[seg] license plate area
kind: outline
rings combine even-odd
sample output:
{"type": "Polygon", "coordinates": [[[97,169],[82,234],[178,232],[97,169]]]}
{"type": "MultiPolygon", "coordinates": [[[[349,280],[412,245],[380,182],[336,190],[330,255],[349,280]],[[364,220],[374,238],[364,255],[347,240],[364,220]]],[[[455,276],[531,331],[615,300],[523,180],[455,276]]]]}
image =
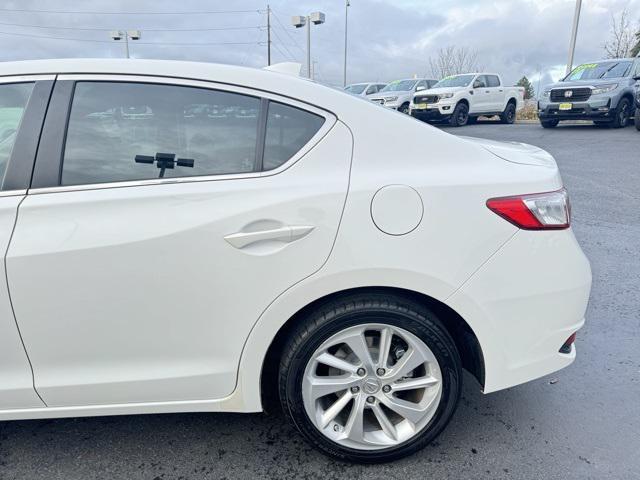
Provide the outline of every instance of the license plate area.
{"type": "Polygon", "coordinates": [[[571,103],[560,103],[559,106],[559,110],[562,111],[569,111],[573,109],[573,104],[571,103]]]}

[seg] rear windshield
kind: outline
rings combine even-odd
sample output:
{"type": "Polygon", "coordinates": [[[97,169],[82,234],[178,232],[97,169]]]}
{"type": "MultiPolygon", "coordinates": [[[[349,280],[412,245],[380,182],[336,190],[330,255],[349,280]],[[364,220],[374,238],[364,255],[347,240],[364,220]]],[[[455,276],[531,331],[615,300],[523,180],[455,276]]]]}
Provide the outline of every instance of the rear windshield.
{"type": "Polygon", "coordinates": [[[384,88],[380,91],[383,92],[406,91],[411,91],[417,82],[416,80],[399,80],[390,83],[384,88]]]}
{"type": "Polygon", "coordinates": [[[458,75],[454,76],[450,76],[443,79],[436,83],[432,88],[449,87],[464,87],[469,85],[473,79],[475,75],[458,75]]]}
{"type": "Polygon", "coordinates": [[[624,60],[626,61],[607,61],[596,63],[583,64],[575,68],[563,81],[571,81],[597,79],[616,78],[620,78],[626,76],[630,70],[632,63],[633,62],[624,60]]]}
{"type": "Polygon", "coordinates": [[[344,88],[344,90],[350,93],[355,94],[361,94],[365,89],[367,85],[368,84],[353,84],[355,85],[350,85],[344,88]]]}

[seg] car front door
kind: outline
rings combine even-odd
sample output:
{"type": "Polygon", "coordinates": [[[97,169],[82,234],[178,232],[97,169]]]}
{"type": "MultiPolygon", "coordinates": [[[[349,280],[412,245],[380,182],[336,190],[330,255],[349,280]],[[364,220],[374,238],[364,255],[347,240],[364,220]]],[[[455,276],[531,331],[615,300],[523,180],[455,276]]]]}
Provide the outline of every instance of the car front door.
{"type": "Polygon", "coordinates": [[[479,75],[474,81],[473,85],[474,99],[473,103],[476,106],[471,109],[473,113],[478,112],[490,112],[492,107],[491,100],[491,92],[488,86],[486,75],[479,75]]]}
{"type": "Polygon", "coordinates": [[[0,80],[0,250],[4,259],[0,265],[0,410],[23,408],[44,407],[43,403],[34,390],[32,371],[16,323],[7,282],[4,258],[14,229],[19,205],[24,199],[30,178],[45,110],[53,82],[54,77],[6,77],[0,80]]]}
{"type": "Polygon", "coordinates": [[[36,389],[48,406],[91,405],[214,399],[230,395],[235,388],[240,354],[246,338],[263,310],[287,288],[318,270],[329,257],[347,192],[352,139],[348,131],[332,114],[302,103],[238,87],[147,77],[63,76],[56,82],[39,149],[31,190],[19,208],[19,217],[7,257],[8,275],[16,317],[33,366],[36,389]]]}

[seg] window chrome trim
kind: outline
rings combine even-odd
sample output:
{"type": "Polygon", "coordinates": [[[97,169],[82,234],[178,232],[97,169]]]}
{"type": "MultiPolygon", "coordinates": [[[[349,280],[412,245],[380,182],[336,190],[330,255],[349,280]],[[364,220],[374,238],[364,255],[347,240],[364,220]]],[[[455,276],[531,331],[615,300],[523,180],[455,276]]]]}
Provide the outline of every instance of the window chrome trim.
{"type": "Polygon", "coordinates": [[[50,80],[55,80],[57,75],[16,75],[14,76],[4,76],[0,77],[0,84],[13,83],[22,83],[39,81],[50,80]]]}
{"type": "Polygon", "coordinates": [[[230,174],[221,174],[197,176],[188,176],[158,179],[151,179],[76,185],[33,188],[28,190],[27,194],[43,194],[59,192],[70,192],[131,187],[187,183],[245,179],[266,177],[279,174],[287,170],[314,148],[333,128],[338,120],[334,114],[310,104],[274,93],[238,86],[208,81],[194,80],[168,77],[114,74],[68,74],[56,76],[58,81],[82,81],[144,83],[201,88],[241,94],[265,99],[298,108],[322,117],[326,120],[321,127],[309,141],[289,159],[276,169],[265,171],[230,174]]]}
{"type": "Polygon", "coordinates": [[[7,197],[22,196],[27,194],[28,193],[26,189],[22,190],[12,190],[0,191],[0,198],[7,197]]]}

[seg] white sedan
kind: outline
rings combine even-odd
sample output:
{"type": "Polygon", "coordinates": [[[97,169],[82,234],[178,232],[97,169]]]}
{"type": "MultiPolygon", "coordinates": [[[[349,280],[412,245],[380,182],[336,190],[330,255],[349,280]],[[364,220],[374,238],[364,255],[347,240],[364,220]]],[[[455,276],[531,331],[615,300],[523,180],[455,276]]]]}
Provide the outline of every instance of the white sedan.
{"type": "Polygon", "coordinates": [[[132,60],[58,60],[0,64],[0,248],[4,255],[0,276],[0,420],[174,412],[259,412],[275,398],[309,443],[337,458],[366,462],[385,462],[414,452],[431,442],[451,419],[460,397],[463,367],[472,373],[485,393],[508,388],[565,367],[575,359],[574,338],[583,323],[591,282],[590,266],[572,234],[568,198],[552,156],[534,147],[457,138],[416,120],[303,79],[274,72],[199,63],[132,60]]]}

